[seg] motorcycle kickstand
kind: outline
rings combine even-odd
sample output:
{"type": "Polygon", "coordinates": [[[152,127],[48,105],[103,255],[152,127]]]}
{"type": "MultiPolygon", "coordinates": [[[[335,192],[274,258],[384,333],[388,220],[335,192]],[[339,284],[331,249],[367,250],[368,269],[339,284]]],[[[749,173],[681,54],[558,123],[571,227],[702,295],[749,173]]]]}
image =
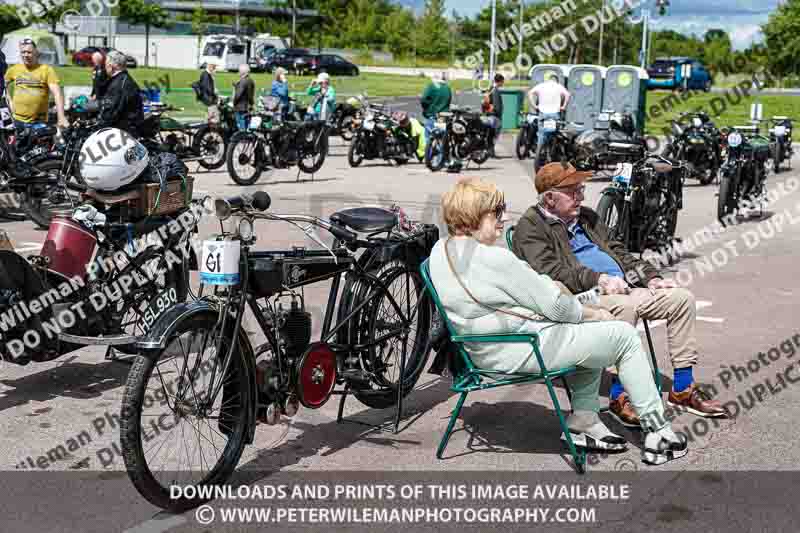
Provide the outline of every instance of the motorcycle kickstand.
{"type": "Polygon", "coordinates": [[[104,359],[107,361],[128,364],[133,364],[133,358],[124,358],[120,357],[118,353],[114,350],[113,346],[108,346],[106,352],[104,359]]]}

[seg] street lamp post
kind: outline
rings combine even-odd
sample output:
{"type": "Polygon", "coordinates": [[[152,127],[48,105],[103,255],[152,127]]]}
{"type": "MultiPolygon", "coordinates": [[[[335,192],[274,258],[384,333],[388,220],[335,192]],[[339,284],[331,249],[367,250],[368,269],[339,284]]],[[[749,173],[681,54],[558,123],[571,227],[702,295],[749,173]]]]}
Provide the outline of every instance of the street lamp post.
{"type": "Polygon", "coordinates": [[[600,20],[600,31],[598,59],[598,64],[601,65],[603,64],[603,56],[604,34],[604,18],[605,4],[605,0],[603,0],[602,3],[601,13],[600,20]]]}
{"type": "MultiPolygon", "coordinates": [[[[520,12],[519,17],[519,25],[518,29],[519,35],[519,53],[518,58],[521,58],[523,54],[523,41],[524,37],[522,31],[523,22],[524,0],[519,0],[519,8],[520,12]]],[[[521,69],[518,68],[518,79],[522,80],[522,74],[521,69]]],[[[519,65],[519,63],[516,64],[519,65]]]]}
{"type": "Polygon", "coordinates": [[[495,55],[496,25],[496,0],[492,0],[492,8],[491,31],[491,38],[490,61],[490,73],[489,79],[494,80],[495,59],[495,55]]]}

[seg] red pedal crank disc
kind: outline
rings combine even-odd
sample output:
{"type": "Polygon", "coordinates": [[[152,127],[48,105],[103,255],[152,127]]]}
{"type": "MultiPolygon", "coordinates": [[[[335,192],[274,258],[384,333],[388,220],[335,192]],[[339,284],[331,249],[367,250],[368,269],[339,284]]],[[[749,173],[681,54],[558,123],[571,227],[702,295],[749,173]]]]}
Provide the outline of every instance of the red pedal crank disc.
{"type": "Polygon", "coordinates": [[[321,407],[327,402],[331,395],[336,382],[336,355],[326,343],[318,342],[310,345],[297,368],[297,390],[300,402],[305,408],[316,409],[321,407]]]}

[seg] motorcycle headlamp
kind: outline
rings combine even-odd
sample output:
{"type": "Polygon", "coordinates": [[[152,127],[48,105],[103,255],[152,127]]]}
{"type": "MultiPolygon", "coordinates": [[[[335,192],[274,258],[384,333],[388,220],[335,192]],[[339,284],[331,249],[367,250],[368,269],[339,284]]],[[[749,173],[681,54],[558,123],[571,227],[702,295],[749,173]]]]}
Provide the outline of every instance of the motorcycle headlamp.
{"type": "Polygon", "coordinates": [[[683,129],[677,122],[673,122],[672,126],[672,130],[675,135],[680,137],[683,133],[683,129]]]}
{"type": "Polygon", "coordinates": [[[466,127],[462,124],[457,122],[453,124],[453,131],[455,134],[462,135],[466,133],[466,127]]]}
{"type": "Polygon", "coordinates": [[[703,123],[701,119],[697,117],[693,118],[693,126],[699,128],[703,126],[703,123]]]}
{"type": "Polygon", "coordinates": [[[228,219],[231,215],[233,210],[232,207],[227,200],[223,199],[218,199],[214,201],[214,212],[217,217],[220,221],[224,221],[228,219]]]}
{"type": "Polygon", "coordinates": [[[253,221],[248,218],[244,217],[239,220],[238,225],[237,231],[239,236],[245,241],[251,241],[254,236],[254,228],[253,221]]]}
{"type": "Polygon", "coordinates": [[[727,141],[728,145],[733,148],[737,148],[741,145],[743,140],[741,134],[737,132],[731,132],[728,136],[727,141]]]}

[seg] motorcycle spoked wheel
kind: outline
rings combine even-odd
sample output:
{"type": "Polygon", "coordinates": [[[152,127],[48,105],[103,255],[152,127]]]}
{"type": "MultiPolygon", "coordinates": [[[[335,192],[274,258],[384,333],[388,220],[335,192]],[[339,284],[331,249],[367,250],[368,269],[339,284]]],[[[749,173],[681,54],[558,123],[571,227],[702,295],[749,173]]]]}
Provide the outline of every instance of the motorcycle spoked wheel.
{"type": "Polygon", "coordinates": [[[400,318],[386,293],[369,304],[363,315],[365,327],[360,328],[362,343],[371,344],[363,361],[365,368],[372,376],[372,389],[355,389],[353,393],[359,401],[370,407],[380,409],[396,404],[398,388],[402,390],[403,397],[409,394],[416,384],[424,368],[430,349],[430,336],[432,307],[420,275],[403,264],[394,263],[398,266],[383,269],[379,276],[405,316],[411,319],[407,332],[400,332],[378,343],[378,339],[401,328],[400,318]],[[405,368],[401,368],[402,353],[405,353],[405,368]]]}
{"type": "Polygon", "coordinates": [[[268,146],[255,134],[248,132],[238,132],[230,139],[226,155],[226,159],[228,172],[233,181],[239,185],[246,186],[253,185],[258,182],[269,161],[268,146]]]}
{"type": "Polygon", "coordinates": [[[348,162],[351,167],[355,168],[361,165],[365,157],[366,145],[367,141],[362,137],[357,137],[351,144],[348,151],[348,162]]]}
{"type": "MultiPolygon", "coordinates": [[[[56,216],[71,216],[74,208],[81,204],[81,193],[85,191],[86,187],[80,183],[77,178],[70,176],[66,181],[66,189],[57,186],[29,185],[19,196],[21,207],[28,217],[41,229],[48,229],[52,218],[56,216]]],[[[63,164],[61,160],[50,159],[38,162],[34,165],[37,170],[50,174],[59,175],[63,164]]]]}
{"type": "Polygon", "coordinates": [[[529,129],[525,127],[521,128],[516,140],[515,146],[515,150],[518,160],[524,160],[528,158],[530,153],[530,148],[528,140],[529,138],[529,129]]]}
{"type": "Polygon", "coordinates": [[[298,167],[305,173],[310,174],[314,174],[320,170],[326,159],[329,149],[329,139],[326,131],[323,129],[317,137],[314,150],[309,153],[304,153],[298,162],[298,167]]]}
{"type": "Polygon", "coordinates": [[[433,172],[437,172],[443,169],[447,159],[445,151],[445,146],[444,139],[440,137],[432,138],[426,149],[425,165],[433,172]]]}
{"type": "Polygon", "coordinates": [[[616,240],[620,240],[624,238],[625,226],[623,219],[624,207],[624,195],[619,191],[615,189],[606,189],[601,195],[597,208],[597,214],[601,221],[605,224],[609,231],[609,237],[616,240]]]}
{"type": "Polygon", "coordinates": [[[210,312],[196,315],[179,323],[169,338],[164,349],[136,357],[125,385],[120,418],[120,441],[122,453],[128,475],[138,492],[153,505],[174,512],[182,512],[207,502],[212,498],[171,498],[169,487],[177,483],[200,486],[212,486],[224,484],[232,475],[246,445],[249,411],[254,402],[253,378],[245,362],[248,354],[243,354],[241,336],[234,348],[230,365],[223,376],[222,364],[234,337],[233,331],[220,333],[217,314],[210,312]],[[210,406],[207,400],[219,385],[221,391],[210,406]],[[199,463],[191,464],[196,457],[199,463]]]}
{"type": "Polygon", "coordinates": [[[201,157],[198,161],[199,165],[208,170],[215,170],[225,165],[226,157],[227,144],[223,130],[217,127],[212,127],[208,125],[204,125],[199,128],[196,133],[193,144],[193,151],[201,157]]]}
{"type": "Polygon", "coordinates": [[[780,168],[781,162],[781,151],[782,153],[781,145],[778,141],[774,144],[773,155],[773,170],[775,174],[780,173],[781,167],[780,168]]]}
{"type": "Polygon", "coordinates": [[[340,121],[338,126],[338,130],[340,135],[342,139],[348,142],[352,141],[355,136],[354,123],[354,115],[345,115],[340,121]]]}

